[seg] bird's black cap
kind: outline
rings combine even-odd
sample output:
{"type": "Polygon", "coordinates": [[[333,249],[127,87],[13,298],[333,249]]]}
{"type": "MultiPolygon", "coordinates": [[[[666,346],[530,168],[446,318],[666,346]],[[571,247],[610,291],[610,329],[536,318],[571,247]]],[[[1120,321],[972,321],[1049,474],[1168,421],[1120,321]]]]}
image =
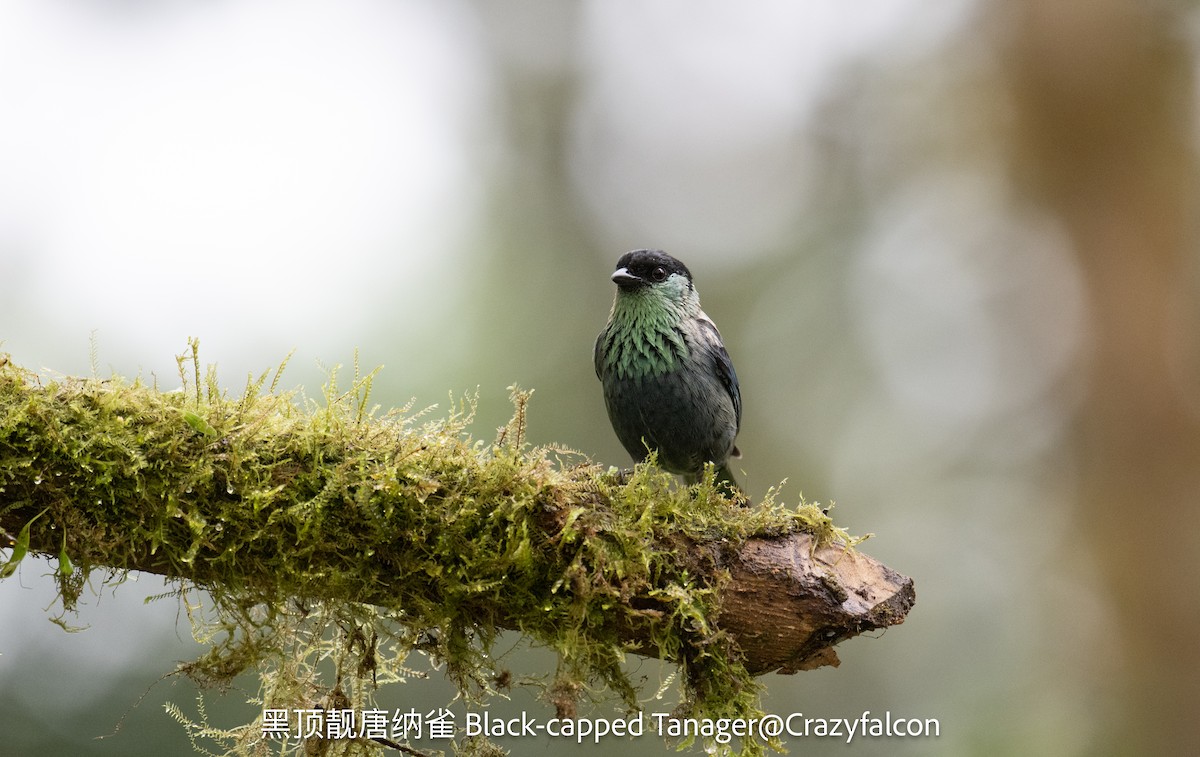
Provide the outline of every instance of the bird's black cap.
{"type": "Polygon", "coordinates": [[[690,283],[693,277],[688,269],[682,262],[660,250],[643,249],[626,252],[617,262],[612,279],[620,288],[631,289],[656,283],[664,280],[672,274],[682,274],[690,283]]]}

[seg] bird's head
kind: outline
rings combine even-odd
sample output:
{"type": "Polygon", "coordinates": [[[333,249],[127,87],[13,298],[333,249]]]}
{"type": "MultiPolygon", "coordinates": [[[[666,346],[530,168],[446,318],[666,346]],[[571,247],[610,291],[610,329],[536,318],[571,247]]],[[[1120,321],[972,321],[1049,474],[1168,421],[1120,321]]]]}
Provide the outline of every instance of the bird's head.
{"type": "Polygon", "coordinates": [[[640,249],[625,253],[618,261],[611,278],[617,288],[608,324],[596,344],[597,366],[602,362],[619,375],[639,376],[649,374],[657,375],[676,368],[679,360],[685,359],[690,352],[680,328],[689,320],[703,316],[689,270],[682,262],[659,250],[640,249]]]}
{"type": "Polygon", "coordinates": [[[648,296],[653,299],[676,303],[688,302],[696,298],[691,273],[682,262],[662,251],[644,249],[627,252],[618,261],[611,278],[618,288],[618,300],[624,295],[632,295],[638,298],[648,296]]]}

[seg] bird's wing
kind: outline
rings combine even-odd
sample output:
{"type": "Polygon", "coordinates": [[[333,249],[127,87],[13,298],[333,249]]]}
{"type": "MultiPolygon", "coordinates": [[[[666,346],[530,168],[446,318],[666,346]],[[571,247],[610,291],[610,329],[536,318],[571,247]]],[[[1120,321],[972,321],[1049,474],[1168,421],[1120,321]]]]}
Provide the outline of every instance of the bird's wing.
{"type": "Polygon", "coordinates": [[[603,351],[602,347],[605,336],[607,332],[607,328],[599,333],[594,345],[593,356],[594,366],[597,377],[602,380],[602,373],[603,351]]]}
{"type": "Polygon", "coordinates": [[[702,336],[703,348],[710,358],[715,373],[729,394],[733,404],[739,431],[742,411],[739,382],[730,357],[725,347],[715,324],[706,316],[702,314],[698,319],[702,336]]]}

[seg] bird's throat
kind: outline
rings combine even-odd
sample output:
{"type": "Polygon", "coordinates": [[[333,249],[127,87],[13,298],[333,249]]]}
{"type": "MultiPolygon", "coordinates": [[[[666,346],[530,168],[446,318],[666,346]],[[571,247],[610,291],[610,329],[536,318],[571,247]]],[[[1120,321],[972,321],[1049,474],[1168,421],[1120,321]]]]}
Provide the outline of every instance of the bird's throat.
{"type": "Polygon", "coordinates": [[[674,371],[689,354],[689,348],[679,327],[685,316],[680,305],[650,289],[631,292],[621,292],[615,299],[606,336],[605,362],[609,370],[615,371],[620,378],[639,379],[674,371]]]}

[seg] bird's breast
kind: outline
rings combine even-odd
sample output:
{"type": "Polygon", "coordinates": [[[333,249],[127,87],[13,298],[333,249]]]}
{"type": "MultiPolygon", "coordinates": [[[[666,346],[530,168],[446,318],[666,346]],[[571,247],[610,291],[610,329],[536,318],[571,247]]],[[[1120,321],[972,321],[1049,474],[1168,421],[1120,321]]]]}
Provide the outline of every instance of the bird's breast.
{"type": "Polygon", "coordinates": [[[691,352],[681,333],[674,329],[610,328],[605,340],[604,365],[607,371],[621,379],[638,381],[672,372],[679,369],[691,352]]]}

